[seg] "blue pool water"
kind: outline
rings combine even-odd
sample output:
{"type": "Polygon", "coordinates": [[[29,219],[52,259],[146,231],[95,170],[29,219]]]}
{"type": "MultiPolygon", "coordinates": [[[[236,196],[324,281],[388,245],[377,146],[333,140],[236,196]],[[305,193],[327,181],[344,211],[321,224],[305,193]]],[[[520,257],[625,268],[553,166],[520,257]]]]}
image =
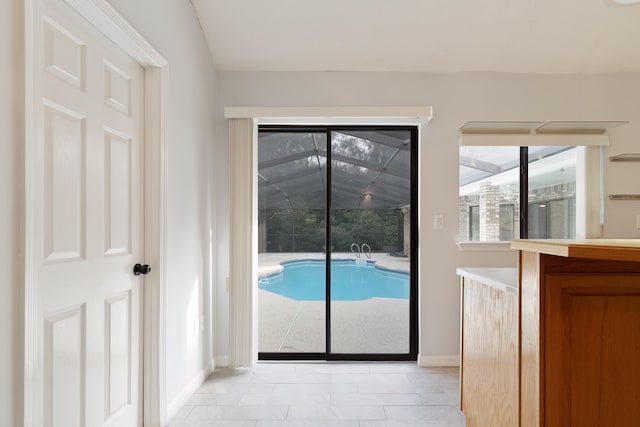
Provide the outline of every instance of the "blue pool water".
{"type": "MultiPolygon", "coordinates": [[[[331,301],[350,301],[363,300],[375,297],[401,299],[409,299],[409,274],[374,267],[374,262],[357,263],[353,260],[333,260],[331,270],[331,301]]],[[[325,300],[325,261],[304,260],[283,263],[283,272],[261,278],[258,284],[259,288],[297,300],[318,301],[325,300]]]]}

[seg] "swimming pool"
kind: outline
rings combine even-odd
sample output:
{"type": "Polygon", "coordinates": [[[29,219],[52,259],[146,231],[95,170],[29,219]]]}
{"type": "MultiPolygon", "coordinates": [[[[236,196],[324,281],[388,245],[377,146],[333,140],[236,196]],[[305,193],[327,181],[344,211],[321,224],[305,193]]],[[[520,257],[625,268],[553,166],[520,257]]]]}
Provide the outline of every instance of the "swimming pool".
{"type": "MultiPolygon", "coordinates": [[[[381,298],[409,299],[409,274],[376,267],[375,262],[360,260],[356,264],[355,260],[333,260],[331,268],[331,301],[352,301],[363,300],[376,297],[381,298]]],[[[291,261],[282,263],[283,269],[280,273],[260,278],[258,285],[260,289],[279,294],[292,299],[310,301],[325,301],[325,260],[303,260],[301,261],[291,261]]]]}

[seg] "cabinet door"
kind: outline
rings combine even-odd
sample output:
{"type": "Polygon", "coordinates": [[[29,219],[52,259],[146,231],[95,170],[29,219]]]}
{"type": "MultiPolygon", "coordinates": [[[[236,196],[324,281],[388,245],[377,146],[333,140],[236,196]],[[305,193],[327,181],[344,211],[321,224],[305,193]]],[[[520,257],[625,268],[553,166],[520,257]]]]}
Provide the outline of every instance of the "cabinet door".
{"type": "Polygon", "coordinates": [[[630,274],[582,275],[578,274],[547,274],[545,286],[545,397],[545,426],[576,426],[585,427],[594,426],[639,427],[640,420],[640,274],[630,274]]]}

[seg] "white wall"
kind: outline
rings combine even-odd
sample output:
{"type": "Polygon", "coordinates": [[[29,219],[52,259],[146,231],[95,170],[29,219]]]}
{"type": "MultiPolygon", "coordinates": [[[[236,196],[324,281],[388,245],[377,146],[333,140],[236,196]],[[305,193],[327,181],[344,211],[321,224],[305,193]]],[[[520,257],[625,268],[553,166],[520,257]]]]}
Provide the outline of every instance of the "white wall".
{"type": "MultiPolygon", "coordinates": [[[[355,105],[433,105],[435,118],[424,129],[420,158],[421,177],[420,186],[420,271],[421,317],[420,325],[421,355],[427,357],[457,355],[459,347],[459,289],[455,269],[460,266],[516,266],[516,255],[509,252],[460,252],[456,245],[458,230],[458,157],[457,130],[465,122],[473,120],[501,121],[602,120],[629,120],[630,124],[611,131],[611,146],[605,152],[606,156],[623,152],[640,152],[640,74],[572,75],[477,74],[377,73],[306,72],[294,73],[260,72],[220,72],[216,81],[216,144],[215,177],[218,203],[217,229],[219,250],[224,251],[228,246],[228,212],[228,128],[223,116],[224,106],[332,106],[355,105]],[[434,213],[444,214],[445,226],[444,230],[432,230],[434,213]]],[[[607,202],[606,211],[605,237],[640,237],[640,230],[635,229],[635,215],[640,213],[640,202],[607,202]]],[[[224,356],[228,349],[228,301],[224,280],[228,273],[226,256],[219,253],[216,280],[218,291],[217,353],[224,356]]],[[[606,192],[640,192],[637,179],[628,178],[640,176],[640,164],[609,164],[605,164],[606,192]]]]}
{"type": "Polygon", "coordinates": [[[167,277],[168,281],[167,306],[167,401],[171,411],[175,410],[208,367],[211,360],[211,265],[210,237],[212,208],[210,166],[212,155],[214,103],[214,68],[208,49],[191,3],[187,0],[110,0],[110,3],[168,60],[168,148],[167,277]],[[204,330],[200,332],[199,323],[202,315],[204,330]]]}

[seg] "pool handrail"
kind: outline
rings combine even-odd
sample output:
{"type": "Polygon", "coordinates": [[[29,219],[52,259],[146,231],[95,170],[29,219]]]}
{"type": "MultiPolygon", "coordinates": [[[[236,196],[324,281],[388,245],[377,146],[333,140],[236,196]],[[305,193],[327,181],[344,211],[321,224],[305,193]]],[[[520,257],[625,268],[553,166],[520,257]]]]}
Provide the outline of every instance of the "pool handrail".
{"type": "Polygon", "coordinates": [[[365,243],[364,242],[361,246],[361,252],[365,254],[368,259],[371,259],[371,249],[369,245],[365,243]],[[365,252],[365,247],[368,248],[368,252],[365,252]]]}
{"type": "Polygon", "coordinates": [[[350,248],[353,255],[358,259],[359,259],[361,254],[361,249],[360,247],[356,242],[352,243],[350,248]],[[354,249],[354,245],[357,250],[357,253],[354,249]]]}

